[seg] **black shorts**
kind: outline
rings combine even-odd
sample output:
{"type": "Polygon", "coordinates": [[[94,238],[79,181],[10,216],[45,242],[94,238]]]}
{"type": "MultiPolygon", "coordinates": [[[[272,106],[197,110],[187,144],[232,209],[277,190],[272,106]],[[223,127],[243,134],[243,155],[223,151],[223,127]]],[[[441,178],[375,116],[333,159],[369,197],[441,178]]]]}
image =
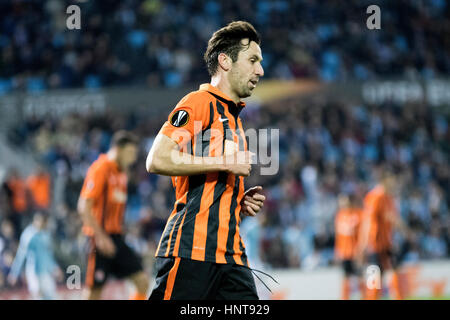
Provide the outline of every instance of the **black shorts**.
{"type": "Polygon", "coordinates": [[[386,270],[392,269],[394,270],[398,268],[398,260],[396,254],[390,249],[389,249],[376,253],[372,253],[368,255],[368,263],[372,265],[377,265],[380,269],[381,273],[382,272],[386,270]]]}
{"type": "Polygon", "coordinates": [[[112,257],[108,257],[101,254],[95,247],[94,239],[90,238],[90,246],[86,276],[86,286],[91,287],[96,287],[103,286],[109,276],[112,275],[117,278],[120,279],[128,277],[138,272],[143,270],[141,259],[125,242],[122,235],[114,234],[115,235],[110,235],[116,249],[116,254],[112,257]]]}
{"type": "Polygon", "coordinates": [[[345,276],[359,276],[361,275],[361,271],[360,268],[357,267],[355,262],[353,260],[347,259],[349,260],[344,260],[342,261],[342,265],[344,272],[345,276]]]}
{"type": "Polygon", "coordinates": [[[221,264],[199,261],[176,257],[172,258],[157,257],[155,266],[156,276],[156,283],[150,296],[149,300],[258,300],[254,279],[250,269],[246,267],[234,264],[221,264]]]}

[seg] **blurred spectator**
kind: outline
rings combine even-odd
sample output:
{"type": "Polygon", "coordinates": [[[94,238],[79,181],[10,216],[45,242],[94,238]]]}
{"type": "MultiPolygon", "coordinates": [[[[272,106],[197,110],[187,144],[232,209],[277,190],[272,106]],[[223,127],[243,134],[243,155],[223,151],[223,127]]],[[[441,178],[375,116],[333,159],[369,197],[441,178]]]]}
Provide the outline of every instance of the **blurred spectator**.
{"type": "Polygon", "coordinates": [[[51,236],[47,229],[48,216],[39,212],[34,214],[33,221],[30,225],[26,227],[21,236],[19,246],[8,276],[8,282],[13,286],[16,284],[24,264],[26,265],[25,269],[26,279],[29,291],[33,299],[54,299],[57,297],[56,292],[56,283],[54,278],[57,274],[61,279],[62,273],[54,258],[51,236]]]}
{"type": "MultiPolygon", "coordinates": [[[[422,116],[424,105],[406,105],[408,117],[397,104],[390,103],[378,108],[368,105],[343,104],[311,97],[304,101],[294,98],[276,102],[253,111],[251,122],[254,128],[276,127],[283,128],[284,133],[280,134],[280,158],[285,157],[278,173],[273,176],[251,176],[252,183],[262,184],[267,198],[263,221],[243,221],[243,232],[249,240],[247,248],[254,261],[268,267],[292,267],[311,268],[333,263],[334,218],[337,204],[337,195],[341,192],[352,192],[360,200],[374,184],[382,166],[395,167],[399,173],[398,207],[409,226],[415,230],[415,243],[408,244],[399,236],[397,248],[406,248],[402,254],[407,261],[448,256],[449,228],[428,227],[438,221],[445,226],[447,222],[450,194],[448,164],[448,125],[444,126],[446,131],[436,134],[435,130],[442,130],[432,125],[438,118],[447,124],[447,120],[430,108],[426,117],[422,116]],[[417,127],[411,126],[411,118],[418,122],[417,127]],[[424,166],[429,168],[424,176],[424,166]]],[[[70,256],[63,253],[69,248],[73,256],[82,256],[82,244],[78,239],[78,218],[74,205],[88,164],[107,148],[111,133],[124,127],[133,129],[143,139],[137,164],[133,169],[129,183],[129,204],[126,215],[127,222],[132,226],[129,240],[139,248],[156,248],[173,198],[171,182],[167,177],[148,174],[142,164],[157,131],[147,125],[148,119],[109,111],[105,116],[109,121],[101,121],[97,115],[70,115],[60,120],[47,117],[36,126],[36,118],[32,123],[38,133],[43,128],[51,128],[47,133],[47,147],[43,149],[33,135],[25,135],[25,142],[55,177],[55,199],[60,199],[54,210],[56,221],[56,234],[60,242],[62,260],[69,264],[70,256]]],[[[162,114],[159,119],[151,119],[162,123],[166,118],[162,114]]],[[[245,109],[241,117],[248,117],[245,109]]]]}
{"type": "Polygon", "coordinates": [[[28,199],[26,183],[24,179],[20,175],[20,173],[14,168],[10,170],[10,175],[7,179],[4,184],[4,189],[8,198],[9,206],[9,212],[8,217],[14,225],[16,231],[18,230],[22,230],[24,221],[23,221],[26,217],[27,212],[28,208],[28,199]]]}
{"type": "Polygon", "coordinates": [[[447,253],[447,245],[445,241],[445,238],[443,234],[443,229],[438,221],[435,221],[430,228],[430,233],[424,237],[424,247],[425,253],[427,257],[433,259],[446,257],[447,253]]]}
{"type": "Polygon", "coordinates": [[[158,86],[176,87],[207,78],[206,68],[202,67],[200,58],[212,32],[233,20],[246,20],[252,23],[261,34],[266,78],[274,77],[285,79],[308,77],[325,81],[368,80],[381,76],[421,77],[429,79],[450,73],[450,59],[448,53],[448,28],[450,7],[446,1],[428,1],[425,6],[421,1],[375,1],[382,9],[382,28],[374,32],[366,28],[364,17],[368,3],[363,1],[351,0],[341,3],[331,0],[319,1],[277,1],[261,0],[252,5],[236,0],[222,1],[214,0],[182,1],[168,0],[80,2],[82,30],[68,30],[65,24],[67,17],[65,10],[73,2],[69,1],[48,0],[43,2],[29,1],[1,2],[0,10],[0,94],[16,90],[35,92],[56,88],[81,87],[92,89],[108,86],[143,84],[158,86]]]}
{"type": "MultiPolygon", "coordinates": [[[[448,23],[450,6],[444,1],[431,1],[424,5],[419,1],[380,1],[383,5],[382,29],[371,33],[361,21],[367,5],[359,1],[259,1],[251,6],[245,2],[204,0],[200,1],[90,1],[81,3],[82,31],[67,31],[65,25],[65,8],[71,1],[48,0],[42,5],[32,1],[17,1],[0,4],[0,94],[16,90],[38,91],[56,88],[85,87],[89,88],[142,84],[173,87],[206,81],[207,74],[200,58],[212,31],[232,20],[243,19],[250,21],[262,35],[265,76],[286,79],[308,77],[324,81],[371,80],[381,77],[421,77],[427,79],[449,74],[450,66],[448,23]]],[[[303,99],[294,97],[255,107],[249,105],[240,114],[250,128],[280,128],[280,170],[275,176],[251,175],[247,183],[263,186],[267,200],[261,220],[244,219],[242,229],[251,261],[269,267],[313,268],[331,264],[334,234],[333,223],[338,193],[353,193],[360,201],[376,180],[379,169],[384,166],[396,168],[399,187],[397,199],[400,212],[414,232],[414,239],[409,243],[398,237],[405,262],[413,262],[421,259],[450,257],[450,132],[448,116],[424,103],[398,105],[392,102],[379,106],[326,99],[319,95],[303,99]]],[[[14,144],[29,148],[51,177],[49,203],[50,211],[55,220],[54,232],[58,262],[81,264],[83,249],[76,203],[87,166],[108,148],[112,132],[126,128],[142,138],[139,159],[131,173],[126,218],[132,227],[129,241],[142,250],[154,251],[173,202],[173,189],[169,178],[147,173],[142,165],[159,127],[168,114],[152,117],[126,111],[120,114],[108,109],[103,115],[69,115],[60,119],[52,116],[26,119],[13,128],[14,144]]],[[[23,179],[13,174],[0,193],[0,266],[5,276],[18,246],[14,236],[20,235],[24,227],[11,212],[25,212],[28,207],[23,179]]]]}
{"type": "Polygon", "coordinates": [[[50,205],[51,190],[50,179],[50,175],[46,172],[42,166],[38,166],[35,173],[27,178],[26,184],[31,195],[31,206],[33,211],[43,210],[48,212],[50,205]]]}

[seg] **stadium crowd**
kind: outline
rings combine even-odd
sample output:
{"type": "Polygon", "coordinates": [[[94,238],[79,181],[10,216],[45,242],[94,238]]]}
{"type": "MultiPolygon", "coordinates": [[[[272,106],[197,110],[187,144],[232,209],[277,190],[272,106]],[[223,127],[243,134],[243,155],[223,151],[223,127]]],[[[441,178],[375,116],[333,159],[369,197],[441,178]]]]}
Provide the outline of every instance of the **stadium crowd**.
{"type": "MultiPolygon", "coordinates": [[[[68,30],[66,26],[66,9],[73,1],[16,0],[0,3],[0,94],[22,90],[33,92],[61,88],[92,88],[139,85],[177,87],[206,81],[207,73],[201,58],[211,33],[232,20],[246,19],[262,34],[263,63],[266,78],[288,79],[313,78],[323,81],[369,80],[381,77],[419,77],[426,79],[449,74],[450,7],[445,0],[415,1],[375,1],[382,6],[382,30],[366,32],[366,9],[373,1],[283,1],[260,0],[256,2],[232,1],[117,0],[80,2],[82,30],[68,30]]],[[[251,265],[269,268],[313,268],[333,264],[334,218],[337,208],[337,195],[343,192],[356,194],[360,201],[374,184],[381,169],[386,166],[395,170],[399,184],[397,199],[401,215],[414,231],[414,238],[407,241],[397,234],[396,243],[403,262],[450,257],[450,132],[448,120],[425,104],[397,105],[389,103],[382,106],[356,105],[313,97],[307,101],[294,98],[261,106],[249,105],[242,113],[244,128],[280,128],[279,174],[268,176],[253,175],[247,179],[248,186],[262,185],[267,198],[265,208],[257,218],[245,218],[241,225],[251,265]]],[[[131,171],[126,219],[128,227],[127,240],[146,260],[150,272],[156,245],[175,199],[169,177],[148,174],[145,169],[145,158],[153,140],[167,115],[149,118],[131,112],[125,117],[108,109],[104,115],[73,114],[62,118],[30,118],[16,126],[9,134],[12,144],[30,150],[41,165],[40,170],[29,177],[23,177],[17,168],[10,168],[0,191],[0,289],[10,286],[6,281],[21,233],[36,210],[50,213],[57,262],[63,269],[70,264],[85,265],[85,242],[76,205],[86,169],[108,147],[112,133],[120,129],[133,130],[141,139],[139,160],[131,171]]]]}
{"type": "Polygon", "coordinates": [[[207,75],[201,59],[211,33],[232,20],[244,19],[253,24],[263,37],[264,66],[267,77],[286,79],[307,77],[330,81],[352,79],[365,80],[380,77],[434,77],[450,73],[449,30],[450,5],[444,0],[414,1],[337,1],[333,0],[313,1],[260,0],[255,2],[202,0],[167,1],[153,0],[138,1],[134,0],[84,1],[77,3],[81,9],[81,30],[69,30],[66,25],[66,9],[73,1],[47,0],[16,0],[0,2],[0,93],[21,90],[37,92],[48,89],[77,87],[94,88],[119,85],[130,85],[146,83],[150,86],[178,87],[190,83],[196,83],[207,75]],[[378,3],[382,10],[381,20],[382,28],[373,32],[366,28],[367,6],[378,3]]]}
{"type": "MultiPolygon", "coordinates": [[[[241,113],[246,128],[280,128],[279,156],[280,166],[277,175],[259,175],[257,170],[246,180],[247,186],[262,185],[267,198],[266,206],[258,218],[245,218],[241,226],[251,264],[255,266],[261,265],[266,268],[312,268],[333,264],[334,220],[337,209],[337,196],[341,193],[354,193],[360,201],[375,183],[380,169],[386,166],[395,170],[399,184],[397,196],[400,213],[414,233],[414,238],[406,241],[398,234],[395,243],[404,263],[425,259],[450,257],[450,193],[449,143],[450,133],[447,119],[422,104],[401,106],[388,103],[381,107],[344,104],[313,97],[306,101],[292,98],[262,106],[250,105],[241,113]]],[[[76,211],[76,204],[87,167],[103,152],[107,150],[112,132],[123,128],[131,130],[141,137],[139,159],[131,172],[129,187],[129,199],[126,216],[128,227],[127,239],[146,259],[149,272],[152,264],[152,257],[174,200],[173,188],[169,177],[148,174],[145,169],[145,157],[165,116],[146,118],[130,112],[126,117],[109,111],[106,115],[87,115],[73,114],[62,119],[47,117],[41,119],[31,118],[14,129],[15,145],[29,148],[51,176],[50,203],[47,209],[53,218],[52,231],[56,241],[56,258],[62,267],[72,264],[84,265],[85,251],[80,219],[76,211]]],[[[21,178],[15,172],[5,180],[5,186],[0,198],[1,221],[0,236],[1,267],[3,278],[8,271],[21,230],[34,210],[44,210],[31,206],[19,213],[14,204],[15,195],[11,193],[10,182],[21,178]],[[22,217],[17,224],[15,217],[18,213],[22,217]]],[[[25,197],[24,191],[17,195],[25,197]]]]}

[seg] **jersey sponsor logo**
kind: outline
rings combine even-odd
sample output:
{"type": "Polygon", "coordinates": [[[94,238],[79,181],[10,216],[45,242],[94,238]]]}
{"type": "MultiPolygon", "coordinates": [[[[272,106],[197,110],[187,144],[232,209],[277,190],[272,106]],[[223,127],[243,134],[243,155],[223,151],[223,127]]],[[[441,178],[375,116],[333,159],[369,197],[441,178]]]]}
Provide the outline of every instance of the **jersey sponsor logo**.
{"type": "Polygon", "coordinates": [[[219,117],[219,121],[222,122],[228,121],[230,119],[226,118],[219,117]]]}
{"type": "Polygon", "coordinates": [[[182,127],[186,125],[188,123],[189,119],[189,115],[187,111],[183,110],[178,110],[178,111],[174,113],[170,119],[170,124],[176,127],[182,127]]]}

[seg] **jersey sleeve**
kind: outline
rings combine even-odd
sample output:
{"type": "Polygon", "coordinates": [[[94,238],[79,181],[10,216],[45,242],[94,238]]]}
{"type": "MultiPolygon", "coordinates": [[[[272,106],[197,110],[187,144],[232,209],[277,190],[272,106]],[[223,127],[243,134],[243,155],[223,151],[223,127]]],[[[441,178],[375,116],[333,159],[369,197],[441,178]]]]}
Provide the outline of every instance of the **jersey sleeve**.
{"type": "Polygon", "coordinates": [[[182,99],[170,114],[169,113],[168,119],[161,128],[160,133],[165,135],[177,143],[180,147],[184,147],[191,141],[193,137],[208,126],[210,114],[209,101],[201,96],[201,94],[194,95],[189,95],[182,99]]]}
{"type": "Polygon", "coordinates": [[[364,202],[363,218],[372,220],[376,218],[376,214],[377,215],[379,210],[378,210],[380,203],[380,198],[374,195],[370,196],[371,195],[367,196],[364,202]]]}
{"type": "Polygon", "coordinates": [[[101,167],[90,167],[85,178],[81,193],[81,197],[85,199],[94,199],[100,197],[104,190],[105,185],[106,181],[106,171],[101,167]]]}

